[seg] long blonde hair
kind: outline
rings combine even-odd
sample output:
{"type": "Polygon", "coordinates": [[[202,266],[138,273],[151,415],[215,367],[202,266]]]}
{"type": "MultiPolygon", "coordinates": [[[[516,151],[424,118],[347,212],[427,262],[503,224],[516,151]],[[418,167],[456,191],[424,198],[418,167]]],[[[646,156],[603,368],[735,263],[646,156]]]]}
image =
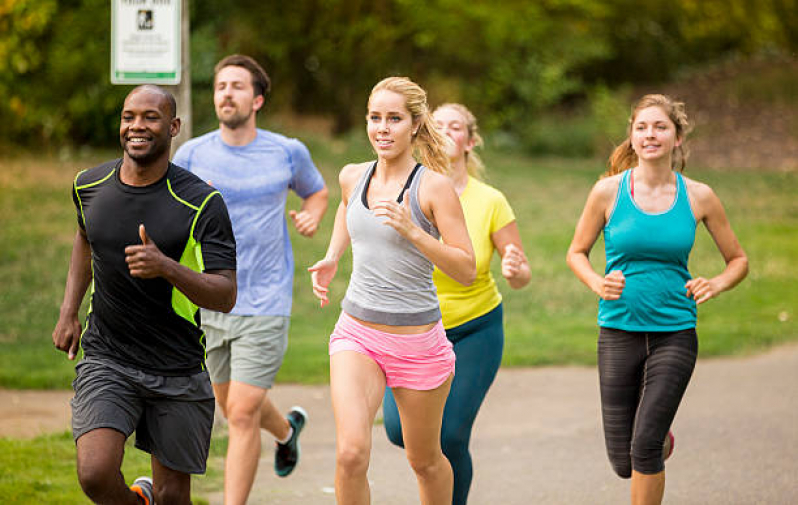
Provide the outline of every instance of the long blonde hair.
{"type": "Polygon", "coordinates": [[[414,155],[423,165],[436,172],[448,175],[450,168],[450,163],[445,150],[447,139],[437,128],[429,111],[426,93],[420,86],[406,77],[388,77],[377,83],[373,88],[369,97],[369,102],[375,93],[382,90],[392,91],[403,96],[405,100],[405,106],[411,115],[413,123],[419,124],[412,140],[414,155]]]}
{"type": "MultiPolygon", "coordinates": [[[[632,128],[637,114],[643,109],[654,106],[660,107],[675,125],[677,138],[683,140],[692,128],[688,120],[685,110],[685,104],[674,100],[666,95],[658,94],[649,94],[642,97],[632,108],[627,131],[627,138],[618,146],[614,150],[608,160],[608,169],[604,176],[609,176],[617,174],[637,165],[638,158],[632,147],[631,138],[632,128]]],[[[682,143],[673,150],[672,168],[683,172],[686,165],[686,161],[689,154],[682,143]]]]}
{"type": "Polygon", "coordinates": [[[469,140],[473,140],[474,144],[474,149],[465,153],[467,171],[469,175],[479,180],[484,180],[485,168],[484,164],[480,157],[475,150],[477,147],[481,147],[485,144],[480,134],[476,118],[470,110],[465,105],[458,103],[444,103],[436,108],[435,112],[442,109],[449,108],[454,110],[464,118],[469,140]]]}

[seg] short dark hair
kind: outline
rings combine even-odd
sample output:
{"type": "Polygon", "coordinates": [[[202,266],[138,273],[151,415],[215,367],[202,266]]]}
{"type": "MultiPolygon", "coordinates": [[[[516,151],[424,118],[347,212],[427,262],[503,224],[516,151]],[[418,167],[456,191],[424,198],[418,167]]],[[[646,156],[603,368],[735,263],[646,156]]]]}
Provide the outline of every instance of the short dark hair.
{"type": "Polygon", "coordinates": [[[126,96],[129,96],[140,91],[147,91],[154,92],[163,96],[167,103],[168,108],[166,112],[170,115],[169,120],[174,119],[177,115],[177,106],[175,98],[171,92],[155,84],[144,84],[136,87],[126,96]]]}
{"type": "Polygon", "coordinates": [[[264,69],[252,58],[248,56],[239,54],[232,54],[219,61],[214,68],[214,82],[218,73],[224,68],[230,66],[237,66],[248,70],[252,78],[252,83],[256,96],[260,95],[266,98],[270,92],[271,84],[270,78],[264,69]]]}

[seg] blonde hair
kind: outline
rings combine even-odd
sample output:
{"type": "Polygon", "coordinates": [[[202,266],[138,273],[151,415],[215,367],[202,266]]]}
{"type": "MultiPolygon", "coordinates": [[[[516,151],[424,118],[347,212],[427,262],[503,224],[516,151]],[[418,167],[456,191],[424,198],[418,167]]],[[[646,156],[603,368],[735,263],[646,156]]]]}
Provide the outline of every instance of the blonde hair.
{"type": "MultiPolygon", "coordinates": [[[[470,110],[464,105],[457,103],[444,103],[436,108],[435,112],[442,109],[448,108],[452,109],[464,117],[469,140],[474,140],[474,148],[481,147],[485,144],[480,134],[476,118],[470,110]]],[[[473,148],[470,152],[465,152],[467,173],[478,180],[484,180],[485,168],[484,164],[480,157],[473,148]]]]}
{"type": "Polygon", "coordinates": [[[369,102],[374,94],[379,91],[385,90],[393,92],[403,96],[405,100],[405,105],[412,118],[413,123],[418,125],[413,135],[412,142],[415,157],[428,168],[436,172],[449,175],[450,163],[445,150],[447,139],[437,128],[431,116],[427,102],[426,92],[417,84],[406,77],[389,77],[377,83],[373,88],[369,97],[369,102]]]}
{"type": "MultiPolygon", "coordinates": [[[[604,176],[611,176],[637,165],[638,161],[637,155],[634,151],[631,142],[631,132],[637,114],[643,109],[654,106],[660,107],[668,116],[675,126],[677,138],[683,140],[692,128],[688,120],[685,110],[685,104],[674,100],[668,96],[660,94],[649,94],[644,96],[633,106],[627,131],[627,137],[620,145],[615,148],[608,161],[608,169],[604,176]]],[[[689,153],[684,147],[684,142],[673,150],[672,168],[683,172],[686,165],[686,161],[689,153]]]]}

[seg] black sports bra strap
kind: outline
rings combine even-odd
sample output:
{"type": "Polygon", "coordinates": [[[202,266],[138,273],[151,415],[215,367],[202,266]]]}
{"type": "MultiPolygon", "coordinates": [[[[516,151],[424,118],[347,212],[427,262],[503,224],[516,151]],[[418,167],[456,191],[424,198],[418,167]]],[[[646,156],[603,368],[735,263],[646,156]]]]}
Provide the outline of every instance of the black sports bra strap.
{"type": "MultiPolygon", "coordinates": [[[[367,193],[376,168],[376,161],[369,170],[370,172],[367,176],[361,195],[361,200],[364,207],[368,209],[369,207],[367,199],[367,193]]],[[[407,180],[399,194],[397,201],[398,203],[402,203],[404,193],[409,189],[416,174],[422,165],[418,162],[409,175],[407,180]]]]}
{"type": "Polygon", "coordinates": [[[415,176],[422,165],[419,163],[417,163],[408,178],[397,199],[397,203],[402,203],[404,194],[410,187],[415,176]]]}

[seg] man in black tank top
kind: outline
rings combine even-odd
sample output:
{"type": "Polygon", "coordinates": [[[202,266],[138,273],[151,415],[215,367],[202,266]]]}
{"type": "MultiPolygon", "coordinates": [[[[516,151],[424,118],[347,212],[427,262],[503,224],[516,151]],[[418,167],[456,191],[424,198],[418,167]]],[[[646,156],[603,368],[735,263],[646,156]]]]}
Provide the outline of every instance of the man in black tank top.
{"type": "Polygon", "coordinates": [[[119,504],[190,503],[190,473],[204,473],[213,421],[214,397],[204,362],[204,335],[200,329],[198,306],[227,312],[236,304],[235,243],[228,214],[220,194],[195,176],[168,162],[171,140],[180,128],[173,96],[157,86],[147,85],[134,89],[126,98],[120,125],[120,139],[124,152],[123,157],[82,172],[77,176],[72,190],[79,228],[75,236],[61,315],[52,336],[55,346],[74,360],[79,346],[85,355],[76,367],[75,396],[72,401],[73,435],[76,441],[78,478],[84,491],[93,502],[119,504]],[[152,455],[153,480],[139,477],[129,489],[120,472],[125,440],[136,430],[136,446],[152,455]],[[77,311],[90,284],[93,291],[85,330],[82,335],[77,311]]]}

